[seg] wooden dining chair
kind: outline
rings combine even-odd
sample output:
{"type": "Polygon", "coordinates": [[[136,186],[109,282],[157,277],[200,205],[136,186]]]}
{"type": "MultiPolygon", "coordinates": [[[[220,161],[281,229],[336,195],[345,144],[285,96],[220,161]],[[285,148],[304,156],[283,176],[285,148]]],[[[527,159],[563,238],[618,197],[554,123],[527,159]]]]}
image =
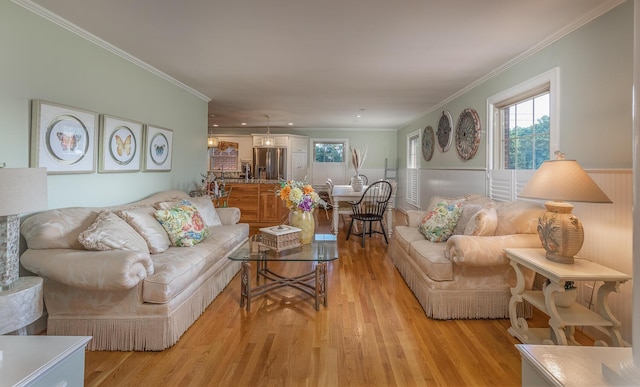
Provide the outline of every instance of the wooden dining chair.
{"type": "Polygon", "coordinates": [[[362,233],[354,233],[352,235],[361,236],[362,247],[365,247],[365,236],[368,234],[371,239],[373,233],[379,233],[383,235],[386,243],[388,244],[388,240],[384,226],[384,214],[392,193],[392,185],[387,181],[381,180],[375,182],[368,186],[358,201],[349,202],[352,212],[351,217],[351,221],[346,239],[349,240],[355,221],[362,222],[362,233]],[[374,222],[378,222],[381,230],[374,230],[372,226],[374,222]]]}

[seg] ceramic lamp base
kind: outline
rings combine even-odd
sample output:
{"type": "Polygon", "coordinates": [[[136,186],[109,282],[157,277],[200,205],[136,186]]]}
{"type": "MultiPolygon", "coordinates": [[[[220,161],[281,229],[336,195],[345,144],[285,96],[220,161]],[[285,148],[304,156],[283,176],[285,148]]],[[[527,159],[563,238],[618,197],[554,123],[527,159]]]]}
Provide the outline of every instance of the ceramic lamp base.
{"type": "Polygon", "coordinates": [[[550,201],[545,203],[547,211],[539,220],[538,225],[538,234],[546,252],[546,258],[552,261],[561,263],[570,264],[574,263],[574,257],[580,250],[583,244],[584,238],[584,233],[582,224],[579,219],[572,214],[573,205],[567,203],[550,201]]]}
{"type": "Polygon", "coordinates": [[[19,247],[20,225],[20,219],[19,215],[10,215],[8,216],[0,216],[0,290],[8,290],[14,282],[18,279],[19,273],[19,247]]]}

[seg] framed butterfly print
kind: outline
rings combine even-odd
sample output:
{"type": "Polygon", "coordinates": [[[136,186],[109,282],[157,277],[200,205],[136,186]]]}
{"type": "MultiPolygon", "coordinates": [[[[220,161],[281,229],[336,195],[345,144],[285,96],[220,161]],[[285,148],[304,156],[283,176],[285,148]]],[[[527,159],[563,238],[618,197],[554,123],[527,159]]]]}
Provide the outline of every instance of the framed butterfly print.
{"type": "Polygon", "coordinates": [[[95,173],[95,151],[97,136],[98,114],[90,111],[39,100],[32,100],[32,126],[30,163],[31,167],[46,167],[48,174],[84,173],[95,173]]]}
{"type": "Polygon", "coordinates": [[[166,129],[150,125],[146,125],[145,129],[144,152],[144,171],[171,171],[172,153],[172,139],[173,131],[169,129],[166,129]]]}
{"type": "Polygon", "coordinates": [[[138,122],[133,121],[107,115],[101,115],[100,128],[100,137],[98,172],[132,172],[139,171],[141,167],[142,153],[143,124],[138,122]]]}

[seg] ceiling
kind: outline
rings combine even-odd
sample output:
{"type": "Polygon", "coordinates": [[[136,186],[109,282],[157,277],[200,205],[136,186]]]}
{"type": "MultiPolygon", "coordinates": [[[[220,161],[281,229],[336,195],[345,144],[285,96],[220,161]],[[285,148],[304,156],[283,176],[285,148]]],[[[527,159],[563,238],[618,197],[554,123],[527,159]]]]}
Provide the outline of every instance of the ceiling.
{"type": "Polygon", "coordinates": [[[209,98],[209,124],[222,128],[257,127],[265,127],[269,115],[271,127],[316,128],[338,128],[397,129],[427,113],[452,96],[509,63],[607,11],[622,1],[582,0],[326,0],[320,1],[296,0],[32,0],[37,4],[209,98]]]}

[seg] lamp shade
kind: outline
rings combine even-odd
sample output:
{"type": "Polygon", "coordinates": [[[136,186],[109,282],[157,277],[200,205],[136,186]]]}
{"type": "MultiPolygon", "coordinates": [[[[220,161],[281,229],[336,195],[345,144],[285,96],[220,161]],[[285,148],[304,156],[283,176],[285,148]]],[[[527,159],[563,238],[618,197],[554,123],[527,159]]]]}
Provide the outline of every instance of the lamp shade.
{"type": "Polygon", "coordinates": [[[582,202],[601,203],[613,203],[593,180],[575,160],[546,160],[535,173],[523,190],[519,193],[519,197],[539,199],[544,199],[556,201],[582,202]]]}
{"type": "Polygon", "coordinates": [[[47,182],[47,172],[46,168],[0,168],[0,216],[16,215],[38,211],[46,209],[48,205],[47,182]]]}

